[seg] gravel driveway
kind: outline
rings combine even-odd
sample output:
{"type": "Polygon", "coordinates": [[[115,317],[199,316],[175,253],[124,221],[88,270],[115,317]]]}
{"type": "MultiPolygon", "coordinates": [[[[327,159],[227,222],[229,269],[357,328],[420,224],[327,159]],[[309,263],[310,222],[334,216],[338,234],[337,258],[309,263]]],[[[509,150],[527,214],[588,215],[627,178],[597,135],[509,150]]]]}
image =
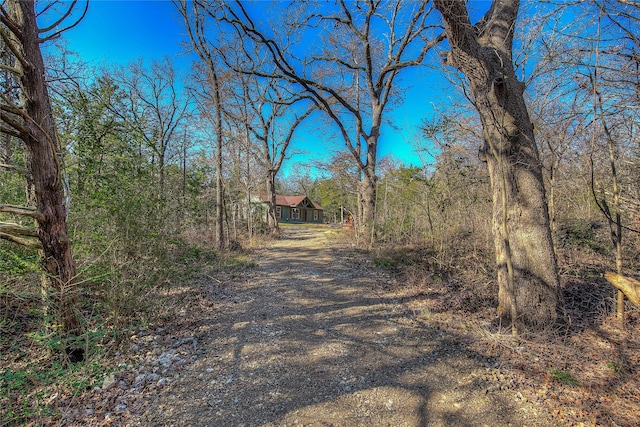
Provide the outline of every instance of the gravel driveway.
{"type": "Polygon", "coordinates": [[[282,238],[254,255],[258,267],[223,288],[213,281],[206,299],[189,314],[198,321],[185,323],[184,330],[163,341],[173,352],[163,349],[165,370],[154,369],[163,381],[147,390],[144,404],[129,403],[127,423],[158,426],[505,426],[552,426],[554,422],[536,408],[522,400],[491,360],[473,352],[450,336],[417,320],[388,289],[392,278],[375,269],[361,267],[348,244],[341,243],[329,228],[297,226],[284,228],[282,238]]]}

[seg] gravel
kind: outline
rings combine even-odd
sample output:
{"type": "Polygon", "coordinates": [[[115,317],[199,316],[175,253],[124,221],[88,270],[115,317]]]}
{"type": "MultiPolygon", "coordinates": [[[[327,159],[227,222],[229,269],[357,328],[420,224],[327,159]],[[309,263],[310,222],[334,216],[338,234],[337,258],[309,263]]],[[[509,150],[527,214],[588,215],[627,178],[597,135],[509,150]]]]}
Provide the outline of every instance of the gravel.
{"type": "Polygon", "coordinates": [[[543,426],[556,425],[547,413],[521,399],[508,376],[483,355],[474,353],[453,337],[418,320],[387,290],[394,278],[368,267],[348,245],[341,244],[328,229],[303,227],[286,228],[284,237],[255,255],[258,268],[236,275],[235,282],[222,285],[217,280],[194,290],[211,303],[185,307],[186,318],[153,330],[139,331],[130,337],[129,365],[105,378],[102,387],[93,391],[103,396],[103,407],[83,408],[72,422],[86,425],[205,426],[543,426]]]}

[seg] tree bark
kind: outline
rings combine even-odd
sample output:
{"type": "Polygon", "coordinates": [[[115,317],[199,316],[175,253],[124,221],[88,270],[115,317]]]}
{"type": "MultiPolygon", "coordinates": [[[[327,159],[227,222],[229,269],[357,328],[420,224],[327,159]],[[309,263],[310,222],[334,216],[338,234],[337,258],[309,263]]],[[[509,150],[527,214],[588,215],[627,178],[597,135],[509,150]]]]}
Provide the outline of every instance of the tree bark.
{"type": "Polygon", "coordinates": [[[375,232],[374,228],[375,222],[376,203],[377,179],[375,172],[375,158],[371,164],[371,159],[362,171],[363,175],[360,192],[361,198],[361,218],[358,225],[363,238],[363,242],[367,247],[371,247],[375,241],[374,236],[375,232]]]}
{"type": "Polygon", "coordinates": [[[555,322],[559,285],[556,261],[549,224],[549,218],[540,161],[532,125],[523,96],[524,86],[516,77],[512,62],[513,31],[518,12],[519,0],[495,0],[482,20],[474,26],[470,22],[465,2],[460,0],[435,0],[434,5],[442,13],[451,50],[445,62],[459,70],[468,78],[474,103],[482,121],[485,143],[484,147],[493,195],[493,229],[496,251],[499,309],[502,315],[511,320],[516,334],[518,325],[537,329],[555,322]]]}
{"type": "Polygon", "coordinates": [[[222,142],[222,135],[223,131],[222,120],[222,105],[220,93],[220,83],[218,77],[218,72],[211,62],[210,71],[213,85],[214,97],[214,107],[216,111],[216,133],[217,137],[216,152],[216,245],[218,250],[223,250],[225,246],[224,225],[224,198],[223,175],[222,142]]]}
{"type": "Polygon", "coordinates": [[[75,286],[76,272],[72,257],[70,241],[68,236],[63,186],[61,179],[62,169],[58,152],[58,146],[53,115],[45,80],[45,68],[40,48],[39,30],[37,24],[33,1],[6,0],[5,5],[9,18],[20,30],[11,34],[12,41],[21,58],[15,58],[22,72],[19,76],[21,105],[23,106],[23,126],[20,130],[21,138],[25,144],[30,160],[30,170],[37,203],[36,209],[39,228],[38,235],[43,251],[43,266],[54,293],[53,297],[58,306],[59,321],[67,333],[80,334],[81,328],[78,312],[79,301],[75,286]]]}
{"type": "Polygon", "coordinates": [[[267,177],[268,199],[269,199],[267,217],[267,224],[270,232],[276,234],[279,230],[279,226],[276,213],[276,192],[275,183],[276,171],[270,169],[267,173],[267,177]]]}

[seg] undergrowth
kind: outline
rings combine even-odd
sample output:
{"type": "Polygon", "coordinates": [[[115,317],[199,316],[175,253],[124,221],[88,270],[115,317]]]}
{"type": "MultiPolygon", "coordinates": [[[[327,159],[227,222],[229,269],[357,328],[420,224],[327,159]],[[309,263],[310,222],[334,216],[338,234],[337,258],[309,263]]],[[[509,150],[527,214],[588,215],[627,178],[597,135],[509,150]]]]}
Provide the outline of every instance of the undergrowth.
{"type": "MultiPolygon", "coordinates": [[[[614,269],[615,263],[603,229],[592,223],[578,221],[559,230],[556,237],[561,283],[560,320],[545,331],[529,332],[513,338],[509,326],[501,323],[497,311],[497,289],[492,251],[481,251],[462,241],[446,247],[444,251],[431,251],[413,246],[379,248],[372,253],[372,264],[397,275],[395,293],[419,322],[441,329],[464,343],[477,353],[492,360],[513,378],[512,387],[522,398],[545,409],[556,417],[559,425],[640,425],[640,405],[637,400],[640,358],[634,349],[640,347],[640,308],[626,302],[626,329],[619,329],[614,316],[615,290],[603,277],[605,272],[614,269]]],[[[637,236],[630,236],[626,248],[624,264],[626,273],[636,277],[640,262],[637,236]]]]}
{"type": "Polygon", "coordinates": [[[157,322],[165,315],[171,302],[162,295],[174,287],[201,286],[202,280],[213,281],[221,274],[237,274],[256,265],[241,253],[218,252],[202,238],[198,241],[180,238],[165,241],[162,246],[147,247],[144,251],[132,250],[122,242],[106,242],[89,250],[83,245],[75,252],[78,274],[78,291],[82,306],[83,333],[75,338],[60,334],[51,310],[45,311],[40,285],[39,259],[36,251],[12,247],[5,243],[0,243],[0,260],[3,267],[0,273],[0,358],[3,362],[0,366],[0,426],[47,425],[59,418],[65,409],[61,404],[81,395],[94,387],[100,387],[103,378],[118,367],[113,365],[112,355],[120,350],[121,340],[130,330],[157,322]],[[63,350],[71,346],[84,349],[85,360],[73,364],[63,350]]]}

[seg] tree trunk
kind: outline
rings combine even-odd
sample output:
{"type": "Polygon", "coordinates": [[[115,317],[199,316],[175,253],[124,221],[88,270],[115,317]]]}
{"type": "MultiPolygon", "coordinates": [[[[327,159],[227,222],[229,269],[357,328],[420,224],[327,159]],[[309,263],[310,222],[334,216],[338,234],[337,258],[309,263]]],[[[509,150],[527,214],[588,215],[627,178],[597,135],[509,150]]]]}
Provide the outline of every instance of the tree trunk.
{"type": "Polygon", "coordinates": [[[216,246],[218,250],[223,250],[225,246],[224,223],[224,192],[222,171],[223,167],[222,160],[221,136],[219,134],[216,152],[216,197],[216,246]]]}
{"type": "Polygon", "coordinates": [[[45,69],[40,49],[39,35],[33,1],[23,1],[7,0],[5,4],[13,21],[20,26],[20,35],[15,40],[25,61],[19,61],[23,71],[20,77],[21,101],[27,117],[24,123],[26,132],[21,135],[29,154],[31,175],[37,203],[37,210],[40,215],[38,236],[43,248],[43,265],[54,294],[53,299],[57,304],[59,322],[67,333],[76,334],[80,333],[81,329],[78,313],[79,302],[75,284],[76,272],[72,258],[70,242],[68,235],[64,199],[64,192],[61,177],[62,172],[52,111],[44,77],[45,69]]]}
{"type": "Polygon", "coordinates": [[[362,208],[361,218],[359,224],[363,241],[366,246],[371,247],[374,242],[374,231],[376,192],[376,179],[373,171],[368,167],[363,173],[363,179],[361,183],[361,210],[362,208]]]}
{"type": "Polygon", "coordinates": [[[516,79],[511,56],[513,32],[519,4],[517,0],[496,0],[482,20],[475,26],[471,25],[464,1],[454,0],[435,0],[435,6],[443,15],[451,51],[445,62],[460,70],[469,80],[475,106],[482,120],[485,141],[484,152],[488,167],[493,195],[493,229],[496,251],[499,309],[502,315],[511,319],[516,334],[518,325],[540,328],[555,322],[559,286],[556,259],[554,254],[541,166],[531,123],[523,95],[524,85],[516,79]]]}
{"type": "Polygon", "coordinates": [[[276,201],[275,178],[275,173],[273,170],[269,170],[267,176],[268,176],[267,181],[269,204],[268,202],[267,223],[268,227],[271,233],[277,233],[279,228],[276,213],[276,201]]]}
{"type": "Polygon", "coordinates": [[[244,140],[246,151],[245,158],[246,162],[245,166],[246,178],[246,201],[247,223],[247,233],[250,240],[253,236],[253,216],[251,200],[251,157],[249,141],[249,129],[245,125],[244,129],[245,131],[244,140]]]}
{"type": "Polygon", "coordinates": [[[220,86],[217,71],[211,65],[211,70],[214,94],[214,100],[216,112],[216,133],[217,137],[216,154],[216,241],[216,245],[218,250],[224,249],[225,243],[223,214],[224,216],[224,199],[223,176],[222,147],[222,106],[220,94],[220,86]]]}
{"type": "MultiPolygon", "coordinates": [[[[609,227],[611,239],[615,249],[616,270],[618,275],[622,276],[623,272],[622,243],[623,231],[620,200],[621,190],[619,183],[616,162],[616,150],[614,138],[606,122],[602,105],[602,101],[596,80],[591,81],[593,85],[594,105],[594,114],[598,117],[602,124],[603,130],[606,136],[611,174],[611,182],[613,193],[613,213],[610,209],[607,202],[604,189],[601,189],[602,193],[602,198],[598,205],[600,209],[604,214],[607,219],[609,227]]],[[[616,298],[616,314],[619,328],[624,329],[625,324],[624,293],[619,289],[616,298]]],[[[592,189],[596,202],[597,199],[592,181],[592,189]]],[[[597,75],[597,67],[593,76],[597,75]]]]}
{"type": "Polygon", "coordinates": [[[371,247],[375,241],[375,218],[376,208],[377,178],[375,173],[377,162],[377,152],[378,128],[374,128],[377,130],[372,131],[372,135],[367,138],[367,161],[365,166],[362,171],[362,177],[360,193],[361,214],[359,224],[364,243],[367,247],[371,247]]]}

